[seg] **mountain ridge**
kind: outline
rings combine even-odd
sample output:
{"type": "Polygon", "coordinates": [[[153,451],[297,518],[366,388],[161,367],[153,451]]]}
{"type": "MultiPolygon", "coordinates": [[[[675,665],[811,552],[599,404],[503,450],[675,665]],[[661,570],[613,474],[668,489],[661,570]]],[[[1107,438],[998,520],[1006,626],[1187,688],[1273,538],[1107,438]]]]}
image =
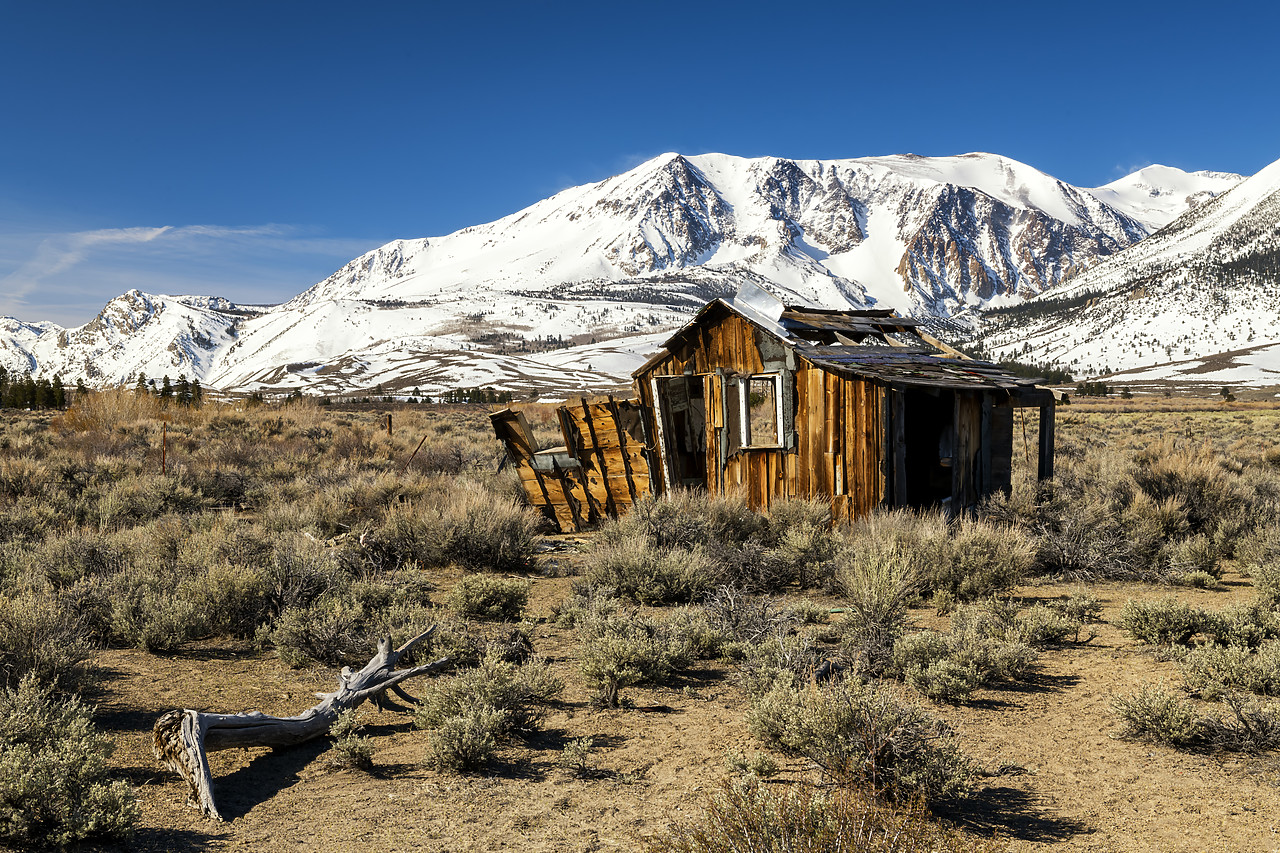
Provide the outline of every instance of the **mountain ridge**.
{"type": "MultiPolygon", "coordinates": [[[[618,383],[661,333],[680,325],[707,299],[731,295],[742,281],[753,281],[789,301],[835,308],[884,306],[945,321],[970,322],[974,308],[1013,303],[1051,289],[1150,234],[1149,224],[1034,168],[999,155],[976,153],[943,158],[902,155],[825,161],[668,153],[602,181],[567,189],[498,220],[438,237],[396,240],[354,259],[330,276],[281,305],[238,307],[216,297],[156,296],[131,291],[108,304],[98,318],[78,329],[0,330],[0,364],[23,363],[101,384],[179,372],[226,391],[303,387],[326,394],[382,387],[434,388],[496,384],[522,391],[618,383]]],[[[1132,210],[1144,187],[1159,178],[1156,209],[1142,209],[1147,222],[1155,225],[1183,196],[1210,195],[1228,178],[1170,170],[1110,189],[1132,210]]]]}

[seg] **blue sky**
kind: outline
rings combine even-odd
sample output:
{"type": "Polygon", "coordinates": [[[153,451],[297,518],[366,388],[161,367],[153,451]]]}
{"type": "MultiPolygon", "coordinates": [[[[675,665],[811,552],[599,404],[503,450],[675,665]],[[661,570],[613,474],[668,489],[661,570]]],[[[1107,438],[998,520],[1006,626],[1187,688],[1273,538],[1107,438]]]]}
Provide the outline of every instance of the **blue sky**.
{"type": "Polygon", "coordinates": [[[1075,185],[1097,186],[1150,163],[1251,174],[1280,157],[1278,7],[1273,4],[1039,3],[557,3],[29,2],[0,2],[0,315],[78,326],[123,290],[210,293],[245,302],[281,302],[320,280],[352,258],[391,239],[432,236],[498,218],[566,187],[608,177],[665,151],[832,159],[907,152],[934,156],[988,150],[1018,159],[1075,185]]]}

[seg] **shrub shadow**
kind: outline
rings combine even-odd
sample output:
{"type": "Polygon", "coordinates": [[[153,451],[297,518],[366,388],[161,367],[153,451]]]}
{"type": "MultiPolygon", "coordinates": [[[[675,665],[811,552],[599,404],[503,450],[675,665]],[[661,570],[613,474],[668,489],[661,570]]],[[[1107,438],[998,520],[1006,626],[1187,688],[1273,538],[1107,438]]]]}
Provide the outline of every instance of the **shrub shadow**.
{"type": "Polygon", "coordinates": [[[973,832],[989,836],[997,834],[1001,837],[1037,843],[1061,842],[1083,833],[1091,832],[1092,828],[1086,823],[1076,819],[1052,814],[1045,808],[1039,795],[1011,787],[987,787],[975,792],[969,797],[961,801],[936,807],[934,811],[937,815],[973,832]]]}
{"type": "Polygon", "coordinates": [[[229,837],[224,833],[206,833],[195,831],[156,827],[138,827],[128,841],[115,845],[87,846],[83,845],[75,848],[82,851],[102,851],[102,853],[121,851],[132,853],[194,853],[208,850],[214,842],[226,841],[229,837]]]}

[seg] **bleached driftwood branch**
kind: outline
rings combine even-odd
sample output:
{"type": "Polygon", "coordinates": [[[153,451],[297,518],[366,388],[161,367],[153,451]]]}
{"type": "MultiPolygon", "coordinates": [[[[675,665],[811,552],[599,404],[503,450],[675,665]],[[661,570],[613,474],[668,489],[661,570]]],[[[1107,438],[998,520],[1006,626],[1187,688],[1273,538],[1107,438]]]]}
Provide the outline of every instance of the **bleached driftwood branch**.
{"type": "Polygon", "coordinates": [[[293,746],[325,735],[342,712],[371,699],[381,706],[404,710],[401,706],[386,700],[385,693],[389,690],[405,701],[416,704],[416,700],[398,686],[404,681],[440,670],[450,662],[448,658],[402,670],[395,669],[399,661],[434,632],[433,627],[393,651],[389,637],[378,640],[378,653],[358,672],[344,666],[339,677],[339,688],[331,693],[316,693],[321,702],[301,714],[289,717],[274,717],[257,712],[218,714],[186,710],[172,710],[161,716],[153,726],[153,747],[157,760],[183,777],[191,787],[190,800],[210,817],[222,820],[214,800],[207,752],[233,748],[293,746]]]}

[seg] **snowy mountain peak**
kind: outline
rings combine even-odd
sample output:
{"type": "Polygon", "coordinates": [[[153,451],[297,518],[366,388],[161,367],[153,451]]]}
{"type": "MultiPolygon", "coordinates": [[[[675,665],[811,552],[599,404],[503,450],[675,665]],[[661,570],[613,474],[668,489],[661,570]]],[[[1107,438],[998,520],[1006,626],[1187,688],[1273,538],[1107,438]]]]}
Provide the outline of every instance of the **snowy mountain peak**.
{"type": "MultiPolygon", "coordinates": [[[[1135,377],[1168,378],[1179,375],[1210,383],[1240,382],[1244,376],[1269,384],[1280,382],[1280,165],[1280,160],[1188,211],[1150,237],[1101,262],[1037,300],[984,317],[982,343],[991,353],[1060,365],[1089,373],[1128,371],[1135,377]],[[1206,360],[1229,351],[1237,354],[1214,365],[1206,360]]],[[[1160,169],[1154,178],[1189,189],[1205,176],[1160,169]]],[[[1232,177],[1211,173],[1209,180],[1226,181],[1232,177]]],[[[1132,188],[1142,181],[1125,179],[1132,188]]]]}
{"type": "Polygon", "coordinates": [[[1160,165],[1151,165],[1103,186],[1088,191],[1102,202],[1142,223],[1151,231],[1158,230],[1194,207],[1225,192],[1244,180],[1243,176],[1229,173],[1205,171],[1187,172],[1177,168],[1160,165]]]}
{"type": "Polygon", "coordinates": [[[839,308],[881,306],[944,320],[970,317],[973,307],[1011,304],[1060,285],[1168,222],[1189,193],[1210,191],[1231,177],[1156,168],[1097,190],[1080,190],[1017,160],[983,152],[942,158],[903,155],[837,160],[666,153],[602,181],[570,188],[505,217],[437,237],[395,240],[352,260],[334,274],[283,305],[244,307],[214,297],[123,295],[81,329],[54,331],[0,324],[0,359],[104,383],[136,375],[187,374],[213,387],[243,389],[304,387],[329,394],[379,386],[437,389],[488,384],[518,390],[601,387],[619,380],[655,341],[712,297],[732,295],[744,281],[763,287],[789,302],[839,308]]]}

